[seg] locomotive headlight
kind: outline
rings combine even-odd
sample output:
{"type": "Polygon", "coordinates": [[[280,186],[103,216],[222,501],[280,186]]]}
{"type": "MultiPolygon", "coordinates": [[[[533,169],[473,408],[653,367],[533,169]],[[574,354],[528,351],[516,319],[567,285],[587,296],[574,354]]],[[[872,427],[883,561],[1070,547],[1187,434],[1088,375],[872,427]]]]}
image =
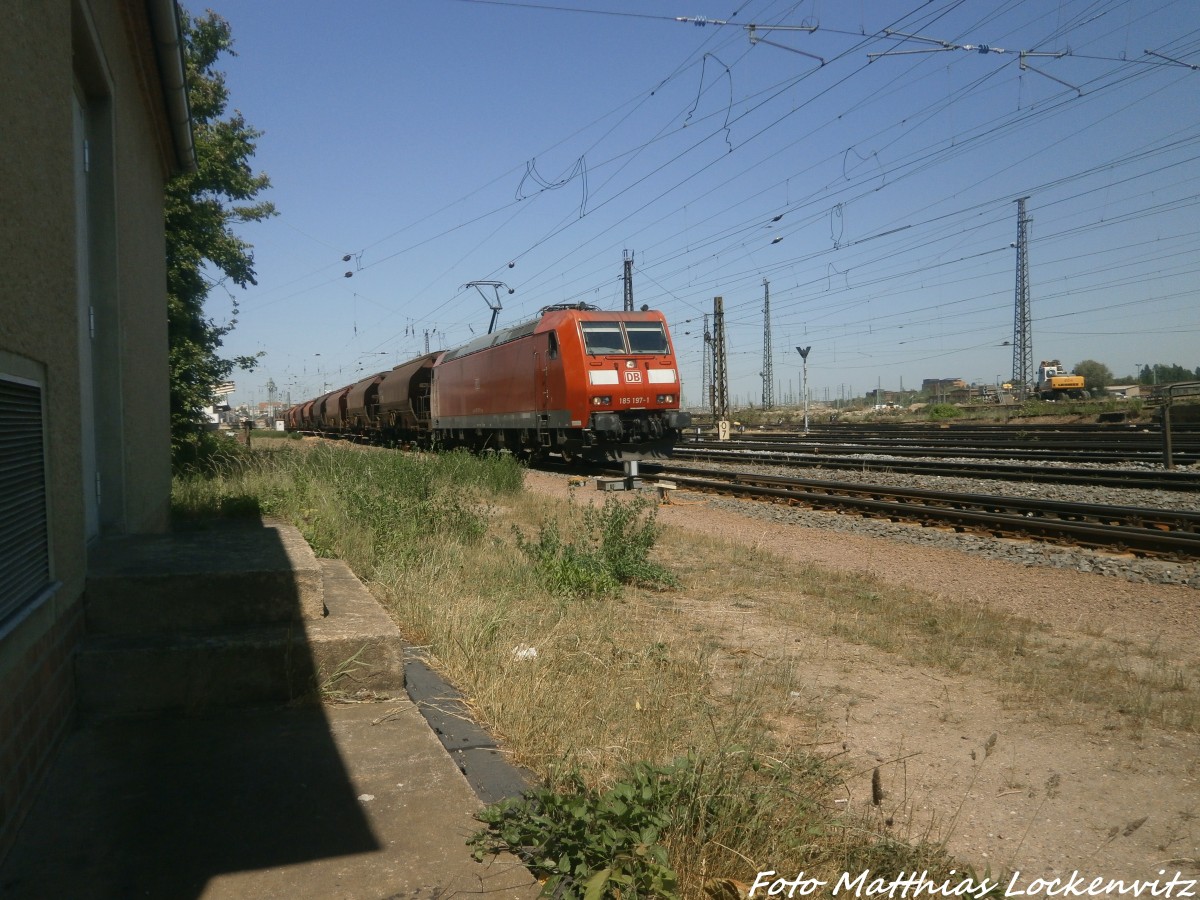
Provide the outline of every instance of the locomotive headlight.
{"type": "Polygon", "coordinates": [[[612,402],[611,396],[594,396],[592,399],[592,404],[596,406],[609,406],[612,402]]]}
{"type": "Polygon", "coordinates": [[[660,404],[669,404],[674,403],[675,399],[674,395],[670,394],[662,394],[657,396],[657,402],[660,404]]]}

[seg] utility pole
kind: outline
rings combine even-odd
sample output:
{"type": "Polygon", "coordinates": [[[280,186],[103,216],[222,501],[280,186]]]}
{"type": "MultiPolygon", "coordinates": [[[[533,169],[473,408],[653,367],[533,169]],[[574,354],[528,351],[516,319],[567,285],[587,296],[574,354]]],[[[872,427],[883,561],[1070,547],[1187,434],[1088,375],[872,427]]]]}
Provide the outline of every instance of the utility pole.
{"type": "Polygon", "coordinates": [[[633,251],[624,250],[624,273],[623,277],[624,285],[624,311],[629,312],[634,311],[633,289],[632,282],[633,251]]]}
{"type": "Polygon", "coordinates": [[[773,371],[770,307],[769,282],[765,277],[763,281],[764,293],[764,333],[763,368],[762,377],[763,381],[762,406],[764,410],[772,409],[774,405],[773,384],[774,384],[773,371]]]}
{"type": "Polygon", "coordinates": [[[430,350],[430,333],[427,328],[424,332],[424,350],[425,354],[429,354],[430,350]]]}
{"type": "MultiPolygon", "coordinates": [[[[714,342],[714,414],[718,423],[724,423],[725,440],[728,436],[728,423],[730,416],[730,405],[729,401],[723,297],[714,297],[714,342]]],[[[719,433],[722,427],[718,424],[719,433]]]]}
{"type": "Polygon", "coordinates": [[[1027,398],[1028,387],[1033,377],[1033,364],[1031,322],[1031,307],[1028,270],[1027,245],[1027,226],[1031,220],[1027,218],[1025,203],[1028,197],[1017,199],[1018,209],[1017,263],[1013,349],[1013,385],[1021,402],[1027,398]]]}
{"type": "Polygon", "coordinates": [[[705,313],[703,317],[702,385],[702,403],[715,418],[715,401],[712,386],[713,341],[709,326],[709,314],[705,313]]]}

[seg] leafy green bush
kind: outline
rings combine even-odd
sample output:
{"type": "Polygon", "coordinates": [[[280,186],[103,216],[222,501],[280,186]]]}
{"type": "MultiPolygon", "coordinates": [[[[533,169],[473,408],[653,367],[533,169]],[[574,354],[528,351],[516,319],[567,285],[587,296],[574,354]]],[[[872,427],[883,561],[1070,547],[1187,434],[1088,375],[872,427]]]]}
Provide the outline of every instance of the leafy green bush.
{"type": "Polygon", "coordinates": [[[631,768],[627,779],[602,792],[587,788],[578,772],[568,776],[562,792],[541,788],[485,808],[477,816],[486,827],[469,839],[476,859],[504,851],[514,853],[540,879],[544,879],[542,896],[591,900],[614,896],[663,898],[676,897],[677,877],[667,862],[666,849],[658,843],[663,830],[670,824],[675,800],[674,767],[657,767],[641,762],[631,768]]]}
{"type": "Polygon", "coordinates": [[[962,410],[952,404],[940,403],[934,404],[927,408],[926,413],[929,419],[933,421],[942,421],[962,417],[962,410]]]}
{"type": "Polygon", "coordinates": [[[623,583],[634,583],[647,586],[678,587],[678,580],[665,567],[650,561],[648,557],[662,531],[656,523],[656,509],[648,499],[640,495],[635,496],[628,502],[623,502],[610,494],[601,508],[590,506],[584,509],[583,517],[592,540],[598,544],[599,550],[608,568],[617,580],[623,583]]]}
{"type": "Polygon", "coordinates": [[[599,598],[617,593],[621,584],[631,583],[654,587],[675,587],[679,580],[664,567],[648,559],[660,532],[653,507],[647,498],[637,496],[626,502],[609,494],[602,507],[585,506],[580,514],[582,538],[574,542],[563,539],[558,522],[546,521],[539,527],[537,540],[530,540],[517,532],[517,546],[533,563],[552,592],[566,597],[599,598]]]}
{"type": "MultiPolygon", "coordinates": [[[[852,833],[851,846],[874,846],[875,837],[829,819],[829,791],[841,781],[836,765],[802,752],[728,745],[679,757],[666,766],[639,760],[626,766],[617,783],[607,790],[590,789],[577,771],[564,776],[557,790],[547,786],[485,808],[477,817],[486,826],[469,840],[476,858],[507,851],[522,860],[543,883],[543,896],[570,898],[695,896],[699,872],[743,875],[751,853],[808,866],[836,865],[839,845],[852,833]],[[691,881],[685,884],[670,865],[672,858],[691,871],[691,881]]],[[[878,858],[880,873],[896,864],[895,873],[914,866],[940,872],[949,858],[935,848],[923,846],[904,856],[895,851],[890,859],[878,858]]]]}
{"type": "Polygon", "coordinates": [[[605,563],[604,557],[593,548],[584,547],[563,541],[557,522],[547,521],[540,526],[537,539],[531,542],[518,530],[516,537],[518,547],[533,563],[543,583],[551,593],[561,597],[598,599],[616,594],[620,589],[620,583],[605,563]]]}

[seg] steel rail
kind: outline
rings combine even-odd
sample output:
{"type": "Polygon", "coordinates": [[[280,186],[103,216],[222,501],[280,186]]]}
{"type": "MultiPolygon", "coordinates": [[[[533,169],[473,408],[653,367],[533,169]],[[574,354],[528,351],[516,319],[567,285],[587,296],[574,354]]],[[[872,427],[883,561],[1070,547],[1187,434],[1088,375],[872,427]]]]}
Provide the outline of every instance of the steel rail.
{"type": "MultiPolygon", "coordinates": [[[[1136,452],[1161,452],[1162,438],[1149,439],[1145,436],[1121,440],[1077,439],[1068,437],[1019,440],[1014,438],[988,439],[984,437],[958,434],[942,435],[910,435],[906,434],[884,435],[845,434],[841,435],[785,435],[751,432],[732,435],[732,439],[770,445],[808,444],[821,446],[832,445],[899,446],[923,448],[935,446],[960,447],[970,449],[1004,449],[1056,451],[1076,451],[1082,449],[1109,453],[1136,452]]],[[[1180,448],[1194,452],[1200,448],[1199,443],[1174,441],[1180,448]]],[[[687,436],[688,441],[703,442],[708,439],[687,436]]]]}
{"type": "MultiPolygon", "coordinates": [[[[1115,449],[1109,452],[1077,448],[1045,449],[994,447],[904,444],[893,440],[874,444],[828,443],[798,440],[784,442],[756,440],[742,439],[724,442],[713,440],[688,440],[676,444],[676,449],[685,451],[689,448],[714,449],[772,450],[779,451],[781,442],[797,447],[797,452],[823,453],[832,455],[881,454],[896,456],[921,457],[949,456],[972,459],[1011,459],[1029,461],[1097,462],[1101,463],[1128,462],[1161,463],[1162,455],[1161,448],[1155,451],[1139,448],[1115,449]]],[[[1200,451],[1185,450],[1176,453],[1177,462],[1184,465],[1200,461],[1200,451]]]]}
{"type": "MultiPolygon", "coordinates": [[[[1108,440],[1162,438],[1162,426],[1158,423],[1085,424],[1075,423],[1054,425],[1017,423],[984,425],[948,422],[872,424],[854,423],[825,423],[817,421],[810,425],[808,436],[843,435],[960,435],[985,436],[995,439],[1010,437],[1021,440],[1036,440],[1045,437],[1076,437],[1080,439],[1098,438],[1108,440]]],[[[775,426],[753,426],[757,432],[767,435],[793,436],[804,434],[798,425],[779,425],[775,426]]],[[[1174,423],[1171,432],[1184,438],[1200,440],[1200,425],[1191,423],[1174,423]]]]}
{"type": "Polygon", "coordinates": [[[690,445],[676,445],[671,458],[821,468],[889,472],[946,477],[982,478],[1029,483],[1062,484],[1189,492],[1200,492],[1200,473],[1161,469],[1144,470],[1126,469],[1061,469],[1015,463],[998,463],[902,459],[883,459],[876,457],[854,457],[824,453],[799,453],[776,450],[764,451],[740,451],[736,449],[707,449],[690,445]]]}
{"type": "Polygon", "coordinates": [[[1200,559],[1200,514],[1167,510],[1044,501],[986,495],[967,494],[756,475],[749,473],[721,473],[687,467],[661,466],[658,474],[681,486],[697,490],[773,499],[817,509],[846,510],[895,521],[945,525],[961,530],[1005,537],[1024,537],[1151,556],[1167,556],[1183,559],[1200,559]]]}
{"type": "MultiPolygon", "coordinates": [[[[1137,440],[1109,442],[1065,440],[1047,441],[997,441],[975,440],[961,436],[944,437],[870,436],[842,436],[836,439],[832,437],[793,436],[735,435],[731,439],[777,446],[803,445],[826,446],[904,447],[915,448],[943,447],[981,450],[1076,451],[1082,450],[1115,454],[1126,453],[1161,453],[1161,440],[1153,441],[1137,440]]],[[[1200,448],[1197,444],[1182,444],[1182,449],[1193,452],[1200,448]]]]}

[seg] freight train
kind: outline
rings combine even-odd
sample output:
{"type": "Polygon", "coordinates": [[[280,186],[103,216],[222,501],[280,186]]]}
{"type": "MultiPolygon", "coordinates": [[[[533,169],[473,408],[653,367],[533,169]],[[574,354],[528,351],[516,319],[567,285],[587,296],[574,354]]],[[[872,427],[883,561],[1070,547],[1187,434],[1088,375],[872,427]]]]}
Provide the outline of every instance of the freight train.
{"type": "Polygon", "coordinates": [[[290,408],[284,415],[287,430],[383,443],[409,443],[424,447],[465,447],[475,450],[507,450],[525,458],[556,454],[565,460],[622,461],[667,456],[681,430],[690,424],[690,414],[680,409],[680,375],[666,321],[658,311],[612,312],[584,304],[547,306],[535,319],[484,336],[455,349],[427,354],[290,408]]]}

